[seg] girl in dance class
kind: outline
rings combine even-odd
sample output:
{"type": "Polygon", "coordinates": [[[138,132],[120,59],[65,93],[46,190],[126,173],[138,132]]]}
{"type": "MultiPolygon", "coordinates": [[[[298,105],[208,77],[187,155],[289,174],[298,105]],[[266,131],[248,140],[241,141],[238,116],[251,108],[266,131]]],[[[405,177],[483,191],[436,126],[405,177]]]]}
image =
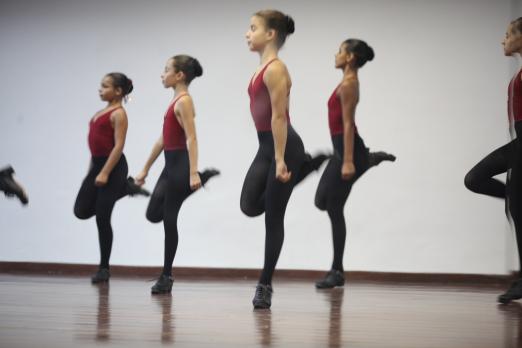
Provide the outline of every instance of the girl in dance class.
{"type": "Polygon", "coordinates": [[[111,223],[111,215],[116,201],[125,196],[138,194],[148,196],[148,192],[137,185],[131,177],[127,178],[128,169],[126,159],[123,153],[128,124],[127,115],[122,103],[125,98],[133,89],[132,81],[125,75],[117,72],[107,74],[102,80],[99,92],[101,100],[107,102],[107,106],[93,116],[89,124],[88,142],[91,155],[90,167],[78,193],[74,207],[74,213],[78,219],[88,219],[95,215],[98,230],[100,251],[101,257],[98,271],[91,279],[92,283],[106,282],[110,279],[109,260],[112,248],[113,234],[111,223]]]}
{"type": "Polygon", "coordinates": [[[341,44],[339,49],[335,56],[335,68],[340,69],[343,74],[342,80],[334,90],[328,102],[328,119],[334,154],[330,159],[320,180],[316,193],[315,204],[320,210],[327,211],[332,226],[333,248],[334,255],[331,269],[323,280],[316,282],[316,288],[331,288],[344,285],[344,277],[343,258],[346,236],[346,224],[344,214],[344,207],[353,185],[370,167],[378,165],[381,161],[395,161],[395,156],[384,152],[369,152],[357,129],[355,122],[355,113],[359,98],[359,81],[358,72],[366,63],[374,59],[374,51],[366,42],[356,39],[348,39],[341,44]]]}
{"type": "Polygon", "coordinates": [[[198,60],[187,55],[177,55],[167,60],[161,79],[165,88],[172,88],[174,96],[165,113],[162,134],[154,145],[151,153],[143,169],[136,177],[137,185],[143,185],[151,167],[162,151],[164,152],[165,166],[157,182],[150,199],[146,214],[147,219],[154,223],[163,221],[165,234],[164,247],[164,263],[162,273],[151,289],[152,294],[170,293],[173,285],[172,266],[178,244],[178,230],[177,221],[179,212],[183,203],[192,193],[203,185],[212,177],[220,173],[214,169],[208,169],[202,172],[198,172],[198,145],[195,124],[195,111],[193,101],[188,89],[193,79],[202,75],[203,70],[198,60]]]}
{"type": "MultiPolygon", "coordinates": [[[[472,168],[465,177],[465,187],[474,192],[506,200],[506,211],[510,213],[514,224],[520,265],[522,267],[522,146],[521,142],[522,132],[522,68],[514,76],[508,86],[508,116],[510,128],[515,130],[516,138],[509,143],[493,151],[472,168]],[[492,177],[496,175],[510,171],[506,184],[492,177]]],[[[503,44],[505,56],[522,56],[522,16],[509,24],[503,44]]],[[[505,303],[522,298],[522,268],[519,273],[518,278],[505,293],[498,297],[498,302],[505,303]]]]}
{"type": "Polygon", "coordinates": [[[284,234],[284,219],[286,208],[294,186],[313,171],[318,169],[327,156],[322,154],[313,158],[305,153],[302,141],[290,123],[289,110],[289,97],[291,85],[291,78],[284,62],[278,58],[278,53],[288,36],[294,32],[294,22],[291,17],[275,10],[264,10],[256,13],[251,17],[250,28],[246,34],[247,43],[250,50],[259,54],[260,64],[249,84],[250,108],[257,134],[259,145],[257,153],[246,175],[241,193],[240,208],[247,216],[254,217],[265,213],[265,245],[264,266],[253,299],[254,308],[270,308],[272,293],[272,277],[283,244],[284,234]]]}

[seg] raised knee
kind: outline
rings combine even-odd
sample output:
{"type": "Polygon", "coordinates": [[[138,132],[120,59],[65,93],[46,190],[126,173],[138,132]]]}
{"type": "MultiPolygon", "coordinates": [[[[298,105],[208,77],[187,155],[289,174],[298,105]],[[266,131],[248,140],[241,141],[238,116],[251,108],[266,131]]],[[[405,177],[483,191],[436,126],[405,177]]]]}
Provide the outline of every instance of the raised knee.
{"type": "Polygon", "coordinates": [[[324,199],[320,199],[316,197],[315,202],[314,200],[315,205],[318,209],[322,211],[326,211],[327,210],[326,203],[324,199]]]}
{"type": "Polygon", "coordinates": [[[146,214],[146,218],[149,222],[154,223],[158,223],[162,221],[163,220],[161,214],[155,214],[149,211],[147,211],[146,214]]]}
{"type": "Polygon", "coordinates": [[[85,211],[83,211],[77,207],[75,207],[74,210],[74,214],[78,219],[85,220],[90,218],[94,215],[93,214],[85,211]]]}
{"type": "Polygon", "coordinates": [[[475,192],[476,190],[476,186],[477,178],[473,171],[471,171],[467,173],[464,179],[464,183],[465,187],[471,191],[475,192]]]}
{"type": "Polygon", "coordinates": [[[249,204],[247,204],[243,201],[241,201],[240,204],[240,208],[241,210],[246,216],[251,217],[255,217],[260,215],[264,212],[262,210],[256,209],[249,204]]]}

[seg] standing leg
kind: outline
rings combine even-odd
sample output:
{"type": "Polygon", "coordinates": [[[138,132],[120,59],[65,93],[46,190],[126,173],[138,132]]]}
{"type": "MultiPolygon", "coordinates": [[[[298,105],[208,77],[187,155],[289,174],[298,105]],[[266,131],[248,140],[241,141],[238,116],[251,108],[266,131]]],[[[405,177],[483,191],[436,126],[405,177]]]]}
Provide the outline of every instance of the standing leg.
{"type": "MultiPolygon", "coordinates": [[[[508,199],[508,205],[509,212],[513,220],[515,231],[517,244],[517,248],[519,260],[519,266],[522,267],[522,190],[522,150],[518,135],[522,135],[519,128],[520,124],[516,122],[515,127],[517,131],[517,138],[514,142],[514,146],[511,148],[513,154],[511,160],[512,165],[510,179],[508,183],[506,191],[508,199]]],[[[522,271],[519,267],[519,275],[519,279],[513,283],[506,293],[499,295],[498,302],[503,303],[507,303],[522,298],[522,271]]]]}
{"type": "Polygon", "coordinates": [[[178,214],[185,199],[195,191],[190,190],[189,165],[188,153],[185,151],[170,151],[166,153],[166,173],[167,177],[165,190],[163,210],[163,220],[165,237],[164,242],[164,263],[162,273],[157,281],[151,289],[152,294],[158,294],[171,292],[173,282],[172,275],[172,266],[178,246],[178,214]]]}
{"type": "Polygon", "coordinates": [[[100,252],[100,261],[99,270],[91,279],[93,283],[108,281],[110,276],[109,271],[109,261],[112,249],[113,235],[113,231],[111,223],[111,218],[113,209],[116,202],[120,197],[121,193],[125,186],[128,169],[125,159],[122,157],[111,173],[107,184],[99,188],[95,207],[96,213],[96,221],[98,229],[100,252]]]}
{"type": "Polygon", "coordinates": [[[169,277],[172,275],[172,266],[177,249],[179,236],[178,233],[178,228],[177,224],[179,212],[181,208],[184,198],[175,191],[171,191],[166,194],[164,214],[164,228],[165,232],[164,247],[164,262],[162,274],[169,277]]]}
{"type": "Polygon", "coordinates": [[[287,204],[289,200],[294,184],[295,180],[293,179],[286,183],[283,183],[276,179],[275,174],[275,161],[273,161],[269,171],[266,187],[265,210],[265,242],[264,265],[256,290],[253,301],[254,308],[259,309],[263,309],[270,308],[271,304],[272,290],[272,278],[282,247],[284,239],[284,218],[287,204]]]}
{"type": "Polygon", "coordinates": [[[323,280],[316,282],[316,288],[330,288],[344,285],[344,275],[343,260],[346,238],[346,224],[344,214],[344,206],[353,184],[354,180],[346,181],[342,180],[341,174],[342,161],[338,155],[331,158],[321,178],[316,192],[315,203],[320,210],[326,210],[330,219],[332,231],[333,253],[333,260],[331,269],[323,280]]]}
{"type": "Polygon", "coordinates": [[[264,264],[259,283],[264,284],[271,285],[273,273],[278,260],[283,243],[284,237],[284,218],[287,205],[293,189],[293,182],[283,183],[275,178],[275,160],[271,166],[267,180],[265,211],[265,227],[266,231],[265,238],[265,251],[264,264]]]}
{"type": "Polygon", "coordinates": [[[284,219],[287,205],[294,187],[299,176],[299,171],[302,167],[306,159],[302,142],[298,135],[290,126],[289,129],[285,151],[285,161],[289,172],[293,173],[291,180],[284,184],[275,178],[275,159],[272,160],[268,173],[266,184],[265,199],[265,254],[263,271],[262,271],[253,301],[254,308],[270,308],[271,304],[272,290],[272,278],[282,247],[284,239],[284,219]]]}
{"type": "Polygon", "coordinates": [[[370,168],[369,153],[361,137],[357,136],[354,140],[354,162],[356,169],[356,174],[351,180],[343,180],[341,175],[342,161],[342,152],[343,148],[337,144],[337,149],[334,156],[330,160],[320,180],[316,194],[315,203],[320,210],[326,210],[330,219],[332,230],[333,252],[333,260],[331,269],[323,280],[316,282],[316,288],[330,288],[345,285],[343,261],[346,239],[346,223],[344,213],[344,208],[354,183],[370,168]]]}

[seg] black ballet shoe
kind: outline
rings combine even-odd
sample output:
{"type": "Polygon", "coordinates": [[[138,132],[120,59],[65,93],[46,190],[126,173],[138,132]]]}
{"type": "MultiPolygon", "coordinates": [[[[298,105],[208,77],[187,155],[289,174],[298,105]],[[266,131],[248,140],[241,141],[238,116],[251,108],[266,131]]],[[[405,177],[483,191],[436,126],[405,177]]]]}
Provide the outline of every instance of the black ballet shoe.
{"type": "Polygon", "coordinates": [[[317,289],[323,289],[332,288],[344,285],[345,281],[344,275],[341,271],[333,269],[329,271],[324,279],[316,282],[315,285],[317,289]]]}
{"type": "Polygon", "coordinates": [[[315,171],[316,171],[320,168],[324,161],[325,161],[332,157],[332,155],[330,154],[319,153],[313,157],[311,155],[307,154],[307,160],[311,169],[315,171]]]}
{"type": "Polygon", "coordinates": [[[100,268],[91,278],[91,283],[94,284],[103,283],[108,282],[110,277],[110,273],[108,269],[104,268],[100,268]]]}
{"type": "Polygon", "coordinates": [[[208,181],[212,177],[220,175],[220,171],[214,168],[210,168],[205,170],[204,171],[199,173],[199,174],[201,181],[202,186],[204,186],[208,181]]]}
{"type": "Polygon", "coordinates": [[[151,294],[162,294],[171,293],[172,288],[173,284],[173,278],[170,276],[164,274],[163,273],[152,287],[151,290],[151,294]]]}
{"type": "Polygon", "coordinates": [[[396,156],[393,155],[382,151],[378,151],[380,152],[370,152],[369,155],[369,162],[370,166],[376,166],[380,164],[381,162],[385,161],[389,161],[393,162],[396,160],[396,156]]]}
{"type": "Polygon", "coordinates": [[[514,300],[517,300],[522,298],[522,278],[521,278],[511,284],[511,287],[503,294],[499,296],[497,300],[498,302],[503,304],[507,304],[514,300]]]}
{"type": "Polygon", "coordinates": [[[10,165],[0,171],[0,190],[4,192],[6,196],[17,196],[20,201],[24,205],[28,204],[28,198],[23,189],[13,178],[14,170],[10,165]]]}
{"type": "Polygon", "coordinates": [[[150,192],[135,183],[135,180],[131,177],[129,176],[127,180],[126,187],[126,191],[129,196],[140,195],[146,196],[146,197],[150,196],[150,192]]]}
{"type": "Polygon", "coordinates": [[[271,286],[272,285],[266,284],[268,285],[262,284],[258,284],[256,287],[255,295],[252,301],[255,310],[256,309],[269,309],[271,306],[271,301],[273,290],[271,286]]]}

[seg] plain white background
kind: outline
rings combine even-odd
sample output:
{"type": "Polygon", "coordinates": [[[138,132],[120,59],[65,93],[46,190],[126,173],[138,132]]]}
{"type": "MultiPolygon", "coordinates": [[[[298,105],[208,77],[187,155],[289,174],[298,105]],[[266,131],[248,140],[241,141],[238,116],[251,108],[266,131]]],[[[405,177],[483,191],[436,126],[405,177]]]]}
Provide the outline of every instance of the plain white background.
{"type": "MultiPolygon", "coordinates": [[[[377,57],[360,71],[361,99],[357,112],[357,125],[368,147],[395,153],[399,160],[372,169],[355,185],[346,207],[348,233],[345,266],[346,270],[503,274],[516,267],[514,236],[507,223],[502,201],[468,192],[463,185],[464,175],[480,158],[509,140],[506,106],[508,84],[519,63],[503,56],[501,44],[508,22],[522,14],[520,1],[498,0],[418,1],[210,1],[123,1],[8,0],[0,2],[0,116],[1,120],[0,165],[13,164],[30,197],[30,205],[23,208],[16,200],[0,199],[0,261],[97,263],[99,254],[95,220],[77,221],[72,212],[75,196],[88,167],[87,127],[90,117],[104,106],[97,96],[98,83],[106,72],[123,71],[134,81],[135,89],[127,106],[129,128],[125,150],[131,175],[137,175],[161,131],[163,115],[173,93],[161,87],[160,74],[168,57],[185,52],[199,59],[205,72],[190,88],[196,105],[201,167],[217,166],[223,174],[186,201],[179,216],[180,243],[174,266],[260,268],[263,260],[264,218],[249,219],[239,211],[239,197],[243,179],[257,148],[257,138],[248,107],[247,85],[260,60],[247,49],[244,36],[252,13],[262,8],[276,8],[293,15],[297,28],[281,52],[293,78],[290,110],[292,122],[310,153],[330,149],[326,101],[342,75],[334,69],[334,54],[343,40],[352,37],[364,39],[374,48],[377,57]]],[[[312,205],[320,174],[314,174],[295,189],[287,210],[285,243],[277,268],[306,269],[328,269],[332,258],[330,225],[327,216],[312,205]]],[[[111,263],[123,265],[162,265],[163,256],[163,226],[145,220],[146,199],[126,197],[117,203],[113,215],[114,241],[111,263]]],[[[151,190],[164,164],[160,156],[146,185],[151,190]]]]}

